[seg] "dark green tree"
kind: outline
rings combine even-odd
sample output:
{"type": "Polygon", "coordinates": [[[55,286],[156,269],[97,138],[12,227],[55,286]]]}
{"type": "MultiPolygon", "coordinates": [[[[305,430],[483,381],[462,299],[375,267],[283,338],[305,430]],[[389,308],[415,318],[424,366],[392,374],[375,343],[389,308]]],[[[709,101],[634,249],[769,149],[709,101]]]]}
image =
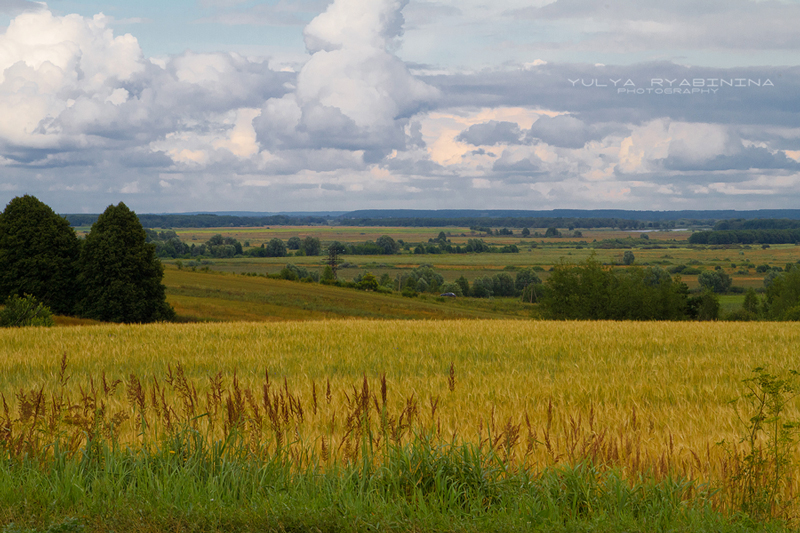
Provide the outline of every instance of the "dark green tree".
{"type": "MultiPolygon", "coordinates": [[[[767,317],[776,320],[794,320],[796,309],[800,304],[800,268],[792,268],[791,270],[772,276],[769,283],[764,278],[767,286],[765,298],[766,302],[767,317]]],[[[774,274],[773,270],[770,274],[774,274]]]]}
{"type": "Polygon", "coordinates": [[[517,292],[514,279],[507,273],[500,273],[493,276],[492,281],[493,282],[492,289],[493,296],[515,296],[517,292]]]}
{"type": "Polygon", "coordinates": [[[461,289],[462,294],[466,296],[470,294],[470,288],[469,281],[463,275],[455,280],[455,283],[459,285],[461,289]]]}
{"type": "Polygon", "coordinates": [[[287,250],[286,245],[281,239],[277,238],[273,238],[267,244],[265,248],[267,257],[285,257],[287,254],[287,250]]]}
{"type": "Polygon", "coordinates": [[[555,266],[545,284],[547,289],[543,302],[544,310],[548,317],[556,319],[593,319],[597,320],[608,319],[613,287],[613,274],[607,270],[593,256],[576,266],[563,262],[555,266]]]}
{"type": "Polygon", "coordinates": [[[296,236],[293,236],[288,239],[286,244],[288,249],[293,250],[298,250],[302,247],[302,242],[300,238],[296,236]]]}
{"type": "Polygon", "coordinates": [[[322,249],[320,241],[318,238],[311,236],[307,236],[303,241],[301,248],[307,256],[320,256],[322,249]]]}
{"type": "Polygon", "coordinates": [[[703,271],[698,277],[698,281],[702,288],[712,291],[715,293],[719,294],[727,292],[730,288],[732,284],[732,279],[728,274],[721,270],[719,271],[703,271]]]}
{"type": "Polygon", "coordinates": [[[361,290],[368,291],[374,291],[378,289],[379,284],[377,279],[372,273],[368,272],[363,275],[361,279],[357,284],[357,288],[361,290]]]}
{"type": "Polygon", "coordinates": [[[719,298],[716,293],[710,290],[705,290],[699,297],[699,302],[697,307],[698,311],[698,315],[697,318],[702,321],[707,321],[718,320],[720,308],[719,298]]]}
{"type": "Polygon", "coordinates": [[[394,239],[387,235],[383,235],[376,240],[376,245],[381,249],[383,254],[388,255],[392,255],[398,253],[400,249],[400,246],[394,239]]]}
{"type": "Polygon", "coordinates": [[[55,214],[52,209],[34,197],[27,195],[12,199],[0,217],[0,300],[12,295],[21,296],[30,294],[57,314],[72,314],[80,291],[77,281],[80,244],[74,231],[67,220],[55,214]]]}
{"type": "Polygon", "coordinates": [[[623,263],[626,265],[631,265],[635,262],[635,257],[632,251],[630,250],[626,250],[623,255],[623,263]]]}
{"type": "Polygon", "coordinates": [[[527,268],[517,272],[515,282],[515,287],[518,291],[522,292],[526,287],[532,283],[536,283],[541,284],[541,280],[532,268],[527,268]]]}
{"type": "Polygon", "coordinates": [[[161,282],[163,277],[163,267],[155,255],[155,246],[146,242],[146,234],[136,214],[121,202],[116,206],[110,205],[93,225],[86,239],[80,255],[80,277],[84,296],[78,305],[78,311],[82,316],[104,321],[131,323],[142,323],[175,319],[175,312],[166,302],[164,286],[161,282]]]}
{"type": "Polygon", "coordinates": [[[750,288],[746,292],[743,304],[743,310],[754,317],[758,316],[760,307],[759,303],[759,299],[754,289],[750,288]]]}

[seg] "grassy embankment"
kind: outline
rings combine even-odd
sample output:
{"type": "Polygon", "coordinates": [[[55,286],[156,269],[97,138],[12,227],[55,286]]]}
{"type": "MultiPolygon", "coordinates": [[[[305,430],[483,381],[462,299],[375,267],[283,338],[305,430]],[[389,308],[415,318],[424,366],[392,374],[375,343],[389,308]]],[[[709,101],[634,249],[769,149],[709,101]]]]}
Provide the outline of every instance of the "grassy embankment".
{"type": "MultiPolygon", "coordinates": [[[[784,371],[795,366],[800,333],[792,324],[592,323],[453,320],[449,321],[349,321],[123,326],[0,332],[0,388],[9,404],[4,437],[7,460],[0,464],[2,520],[33,525],[80,523],[97,530],[107,528],[215,530],[296,527],[305,530],[520,530],[739,530],[751,522],[735,513],[741,488],[730,475],[743,465],[739,438],[745,430],[734,407],[747,419],[746,404],[729,404],[743,392],[741,382],[756,365],[784,371]],[[37,393],[47,407],[36,416],[37,393]],[[67,355],[67,369],[60,370],[60,354],[67,355]],[[57,440],[62,448],[46,447],[57,440]]],[[[780,480],[780,504],[769,511],[794,516],[798,487],[794,469],[780,480]]],[[[786,413],[797,420],[798,404],[792,401],[786,413]]]]}
{"type": "Polygon", "coordinates": [[[295,282],[212,272],[195,272],[167,267],[164,282],[167,288],[167,299],[177,312],[179,320],[192,321],[254,321],[321,320],[336,318],[400,319],[519,318],[531,318],[534,308],[515,299],[453,299],[430,295],[407,299],[399,294],[389,295],[310,283],[295,282]]]}

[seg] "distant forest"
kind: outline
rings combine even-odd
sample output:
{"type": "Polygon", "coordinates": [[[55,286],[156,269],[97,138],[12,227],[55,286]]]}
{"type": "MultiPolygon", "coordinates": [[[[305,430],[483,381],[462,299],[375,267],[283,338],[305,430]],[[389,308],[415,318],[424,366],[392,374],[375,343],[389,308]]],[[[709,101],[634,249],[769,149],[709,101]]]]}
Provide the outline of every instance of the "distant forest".
{"type": "MultiPolygon", "coordinates": [[[[246,227],[292,225],[330,225],[424,227],[449,226],[477,228],[499,227],[522,228],[540,228],[549,227],[590,229],[606,227],[624,229],[669,229],[690,226],[713,226],[715,231],[742,230],[782,230],[800,228],[800,210],[722,211],[635,211],[613,210],[562,210],[540,211],[502,210],[444,210],[436,211],[414,210],[361,210],[336,216],[294,215],[250,215],[244,216],[225,214],[139,214],[139,218],[144,228],[229,227],[246,227]]],[[[90,226],[97,220],[97,214],[68,214],[64,215],[72,226],[90,226]]]]}
{"type": "MultiPolygon", "coordinates": [[[[283,215],[261,216],[246,216],[203,214],[139,214],[138,217],[143,227],[148,228],[181,228],[236,227],[252,227],[277,225],[323,225],[328,224],[328,219],[320,216],[293,216],[283,215]]],[[[72,226],[91,226],[97,219],[99,215],[95,214],[66,214],[65,217],[72,226]]]]}

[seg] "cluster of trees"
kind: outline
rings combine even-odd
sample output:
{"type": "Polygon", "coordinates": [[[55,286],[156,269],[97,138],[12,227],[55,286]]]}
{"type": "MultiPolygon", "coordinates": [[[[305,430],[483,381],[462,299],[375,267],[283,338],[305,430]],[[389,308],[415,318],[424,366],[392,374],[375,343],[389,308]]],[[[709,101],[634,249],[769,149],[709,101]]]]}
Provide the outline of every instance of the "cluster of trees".
{"type": "MultiPolygon", "coordinates": [[[[475,279],[471,284],[463,275],[451,282],[446,282],[441,274],[435,271],[434,266],[425,264],[415,268],[393,279],[385,273],[377,282],[378,286],[390,290],[399,291],[407,296],[414,296],[420,293],[438,294],[443,293],[451,293],[457,296],[470,296],[479,298],[498,297],[514,297],[523,296],[525,301],[536,302],[538,298],[537,294],[542,294],[541,281],[533,269],[524,269],[517,271],[516,278],[505,272],[494,275],[475,279]],[[540,286],[538,291],[532,288],[536,283],[540,286]]],[[[361,288],[363,278],[370,273],[357,275],[353,282],[361,288]]]]}
{"type": "Polygon", "coordinates": [[[155,246],[146,242],[147,236],[136,215],[122,203],[110,206],[97,219],[85,239],[80,240],[67,220],[55,214],[52,209],[31,195],[12,199],[0,217],[0,295],[23,297],[31,295],[58,314],[80,316],[104,321],[138,323],[174,319],[174,310],[165,302],[165,287],[161,284],[164,269],[155,254],[155,246]]]}
{"type": "Polygon", "coordinates": [[[563,263],[555,267],[545,285],[546,292],[541,301],[543,315],[555,319],[614,320],[647,320],[716,319],[719,311],[718,298],[709,291],[690,298],[688,287],[679,280],[673,280],[669,273],[660,267],[615,269],[606,269],[593,257],[577,265],[563,263]]]}
{"type": "Polygon", "coordinates": [[[457,254],[470,253],[519,253],[519,248],[515,245],[508,245],[500,247],[492,246],[486,243],[481,239],[469,239],[463,247],[459,245],[454,246],[445,238],[441,238],[444,234],[440,232],[440,237],[436,239],[431,239],[427,244],[423,243],[418,244],[414,249],[414,254],[434,254],[453,253],[457,254]]]}
{"type": "Polygon", "coordinates": [[[800,228],[800,220],[784,219],[730,219],[718,221],[714,226],[714,230],[720,231],[723,230],[743,230],[766,229],[772,230],[775,229],[791,229],[800,228]]]}
{"type": "Polygon", "coordinates": [[[722,245],[735,244],[783,244],[800,243],[800,228],[795,228],[791,229],[762,229],[720,230],[695,232],[689,238],[689,244],[695,244],[722,245]]]}
{"type": "MultiPolygon", "coordinates": [[[[299,237],[291,237],[285,242],[278,238],[274,238],[258,247],[248,248],[233,237],[224,237],[219,233],[204,243],[198,245],[181,242],[174,230],[161,231],[147,230],[148,242],[155,244],[157,257],[187,259],[200,257],[219,258],[232,258],[237,256],[252,257],[286,257],[289,251],[294,251],[295,256],[318,256],[322,254],[323,248],[321,241],[316,237],[308,236],[303,239],[299,237]]],[[[347,244],[336,241],[333,245],[339,247],[341,255],[389,255],[400,253],[401,243],[385,235],[378,238],[375,242],[369,241],[362,243],[347,244]]]]}

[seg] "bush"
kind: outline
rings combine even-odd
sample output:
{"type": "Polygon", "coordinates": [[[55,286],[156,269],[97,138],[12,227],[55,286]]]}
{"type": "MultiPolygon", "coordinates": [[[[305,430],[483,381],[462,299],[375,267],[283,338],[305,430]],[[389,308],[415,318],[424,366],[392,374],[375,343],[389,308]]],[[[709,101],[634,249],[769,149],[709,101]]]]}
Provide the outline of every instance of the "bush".
{"type": "Polygon", "coordinates": [[[5,307],[0,313],[0,326],[5,327],[16,327],[37,326],[50,327],[54,325],[52,314],[49,308],[40,302],[32,295],[27,294],[22,297],[15,295],[10,296],[5,302],[5,307]]]}
{"type": "Polygon", "coordinates": [[[414,287],[413,287],[409,285],[402,290],[402,296],[412,298],[418,296],[418,294],[414,287]]]}

